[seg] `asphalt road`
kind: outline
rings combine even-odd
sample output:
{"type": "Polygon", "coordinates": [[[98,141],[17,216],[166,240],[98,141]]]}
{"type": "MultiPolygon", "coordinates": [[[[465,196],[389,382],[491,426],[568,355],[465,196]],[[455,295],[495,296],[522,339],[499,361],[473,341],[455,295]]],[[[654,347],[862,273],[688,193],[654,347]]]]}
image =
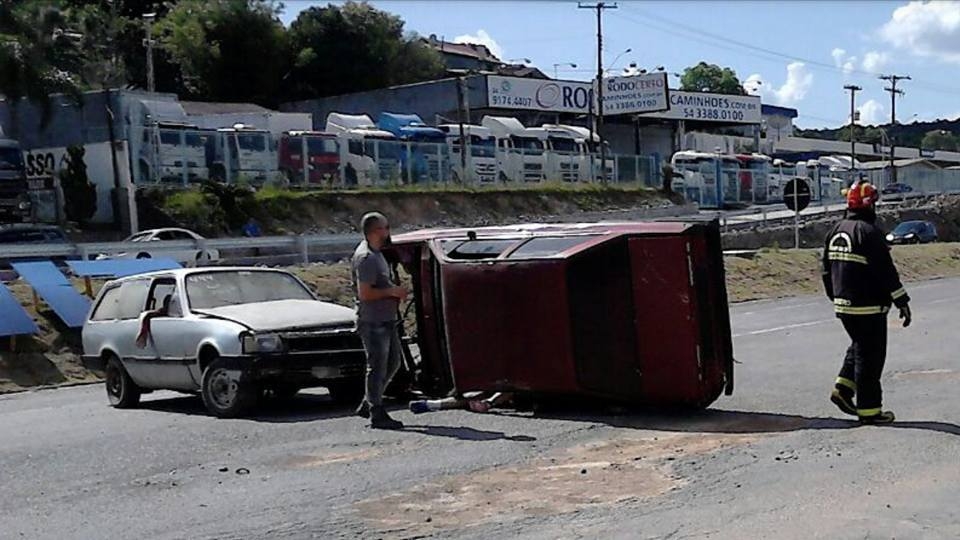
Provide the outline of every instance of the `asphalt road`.
{"type": "Polygon", "coordinates": [[[205,415],[197,399],[166,393],[147,396],[143,408],[129,411],[110,410],[100,385],[0,396],[0,538],[488,538],[960,538],[960,485],[958,412],[960,280],[913,284],[915,323],[910,329],[891,329],[888,367],[885,374],[886,405],[898,412],[899,423],[885,427],[856,427],[826,400],[846,342],[824,299],[810,298],[738,305],[733,309],[738,375],[736,392],[702,413],[523,413],[477,414],[453,411],[416,416],[400,410],[407,432],[372,432],[345,410],[331,408],[322,392],[299,398],[291,409],[267,411],[253,420],[217,420],[205,415]]]}

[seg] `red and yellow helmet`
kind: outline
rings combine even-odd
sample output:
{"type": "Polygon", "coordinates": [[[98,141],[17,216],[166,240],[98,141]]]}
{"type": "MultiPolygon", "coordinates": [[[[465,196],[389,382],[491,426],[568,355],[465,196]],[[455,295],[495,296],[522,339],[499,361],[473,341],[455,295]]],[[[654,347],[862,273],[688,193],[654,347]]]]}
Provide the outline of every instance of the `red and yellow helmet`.
{"type": "Polygon", "coordinates": [[[847,201],[848,208],[853,210],[860,209],[870,208],[879,200],[880,196],[879,191],[871,183],[864,181],[857,181],[849,188],[843,191],[847,201]]]}

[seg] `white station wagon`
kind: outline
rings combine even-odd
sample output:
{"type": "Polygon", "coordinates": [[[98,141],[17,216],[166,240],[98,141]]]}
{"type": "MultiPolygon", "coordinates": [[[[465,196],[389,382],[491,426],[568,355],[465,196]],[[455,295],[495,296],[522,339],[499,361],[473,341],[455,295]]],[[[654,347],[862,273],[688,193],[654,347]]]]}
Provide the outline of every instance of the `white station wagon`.
{"type": "Polygon", "coordinates": [[[207,410],[219,417],[236,417],[248,412],[260,396],[289,397],[308,386],[326,386],[335,402],[359,400],[364,388],[365,355],[355,328],[355,310],[318,300],[305,284],[288,272],[261,268],[200,268],[172,270],[132,276],[108,282],[97,296],[82,332],[84,365],[105,372],[107,393],[112,406],[120,408],[137,406],[141,394],[160,388],[201,394],[207,410]],[[142,325],[149,327],[140,343],[136,341],[142,325]]]}

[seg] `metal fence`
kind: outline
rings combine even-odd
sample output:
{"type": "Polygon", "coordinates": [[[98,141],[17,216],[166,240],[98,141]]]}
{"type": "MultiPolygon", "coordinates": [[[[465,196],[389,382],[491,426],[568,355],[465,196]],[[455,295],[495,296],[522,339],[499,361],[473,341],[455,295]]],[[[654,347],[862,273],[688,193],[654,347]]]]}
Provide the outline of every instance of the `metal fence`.
{"type": "Polygon", "coordinates": [[[499,148],[491,144],[468,144],[465,154],[461,155],[459,146],[445,141],[403,141],[372,138],[353,138],[328,134],[286,134],[276,138],[266,131],[209,130],[168,127],[132,127],[130,133],[132,179],[137,185],[154,184],[186,185],[210,179],[229,183],[270,184],[334,187],[467,184],[476,185],[519,184],[546,182],[594,182],[639,183],[651,186],[660,185],[659,162],[654,156],[607,155],[605,164],[597,154],[556,151],[543,148],[499,148]]]}

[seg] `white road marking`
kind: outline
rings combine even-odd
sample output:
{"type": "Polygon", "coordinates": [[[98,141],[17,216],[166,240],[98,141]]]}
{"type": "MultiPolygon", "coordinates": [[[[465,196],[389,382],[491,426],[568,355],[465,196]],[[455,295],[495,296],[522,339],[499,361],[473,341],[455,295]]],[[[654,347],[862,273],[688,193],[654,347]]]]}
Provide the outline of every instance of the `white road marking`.
{"type": "Polygon", "coordinates": [[[835,317],[830,319],[827,319],[794,324],[758,330],[733,335],[732,337],[735,338],[747,336],[761,335],[771,333],[798,328],[808,327],[831,322],[836,321],[835,317]]]}
{"type": "Polygon", "coordinates": [[[788,310],[819,305],[828,304],[828,301],[824,301],[803,303],[801,304],[793,304],[781,306],[755,311],[749,311],[736,314],[740,316],[758,315],[756,314],[762,315],[770,312],[788,310]]]}

